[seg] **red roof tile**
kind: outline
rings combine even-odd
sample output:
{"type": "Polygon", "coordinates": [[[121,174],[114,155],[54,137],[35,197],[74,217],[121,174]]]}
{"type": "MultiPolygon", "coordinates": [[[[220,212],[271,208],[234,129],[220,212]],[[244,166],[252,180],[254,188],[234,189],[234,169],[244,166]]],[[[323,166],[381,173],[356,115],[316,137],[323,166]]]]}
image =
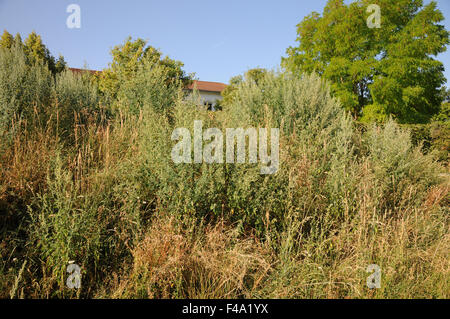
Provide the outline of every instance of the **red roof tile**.
{"type": "Polygon", "coordinates": [[[199,81],[193,81],[193,83],[187,87],[188,89],[193,90],[195,86],[199,91],[219,92],[220,93],[228,86],[225,84],[217,82],[199,81]]]}
{"type": "Polygon", "coordinates": [[[74,73],[79,73],[88,72],[93,74],[97,73],[101,73],[101,71],[92,70],[86,69],[73,68],[69,68],[69,70],[70,70],[74,73]]]}

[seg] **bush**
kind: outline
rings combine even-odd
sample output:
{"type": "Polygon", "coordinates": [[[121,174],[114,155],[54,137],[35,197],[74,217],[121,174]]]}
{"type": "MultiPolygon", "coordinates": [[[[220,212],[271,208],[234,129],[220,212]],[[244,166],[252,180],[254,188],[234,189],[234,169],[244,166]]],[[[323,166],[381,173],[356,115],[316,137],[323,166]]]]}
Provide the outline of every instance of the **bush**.
{"type": "Polygon", "coordinates": [[[0,48],[0,64],[1,68],[0,75],[0,133],[11,132],[13,128],[17,130],[20,123],[25,124],[28,130],[32,131],[38,127],[49,127],[48,122],[53,121],[52,127],[56,129],[62,137],[74,134],[74,127],[82,125],[86,125],[88,120],[98,116],[99,106],[99,98],[96,87],[85,77],[74,74],[69,70],[65,70],[54,77],[49,70],[47,65],[37,62],[31,66],[28,61],[21,45],[16,45],[9,49],[0,48]]]}
{"type": "Polygon", "coordinates": [[[369,153],[368,158],[371,169],[377,182],[376,188],[380,189],[383,195],[379,200],[379,208],[383,210],[394,210],[399,208],[400,203],[406,207],[414,207],[420,204],[426,194],[426,190],[430,187],[439,183],[439,178],[440,168],[434,161],[433,157],[429,155],[423,155],[419,146],[413,147],[409,132],[401,129],[397,124],[391,120],[382,129],[374,125],[366,134],[367,144],[369,153]]]}
{"type": "MultiPolygon", "coordinates": [[[[143,228],[140,208],[141,206],[135,182],[128,178],[122,162],[127,160],[127,156],[118,157],[107,140],[111,139],[113,145],[118,143],[121,137],[120,129],[110,136],[107,129],[108,138],[103,141],[94,152],[99,152],[98,158],[104,165],[106,161],[113,162],[107,168],[92,162],[92,153],[83,151],[75,153],[75,161],[68,160],[69,164],[62,162],[61,154],[57,152],[50,163],[47,178],[47,189],[35,197],[28,209],[30,219],[28,243],[32,243],[29,253],[33,262],[29,267],[36,267],[42,279],[37,293],[55,297],[75,297],[73,290],[67,289],[64,278],[68,264],[74,262],[82,267],[83,283],[82,294],[90,294],[89,290],[96,286],[113,271],[121,268],[124,260],[131,258],[131,249],[140,237],[143,228]]],[[[127,155],[127,146],[120,150],[127,155]]],[[[128,148],[133,144],[128,140],[128,148]]]]}
{"type": "Polygon", "coordinates": [[[0,48],[0,133],[11,130],[14,126],[12,122],[22,120],[30,122],[34,119],[45,121],[42,117],[44,109],[50,105],[52,100],[53,78],[46,65],[40,63],[30,66],[27,63],[26,57],[20,45],[15,45],[10,49],[0,48]]]}
{"type": "Polygon", "coordinates": [[[169,80],[169,69],[154,63],[145,59],[139,66],[135,76],[121,84],[119,91],[117,93],[119,102],[119,106],[121,110],[137,115],[139,114],[143,107],[150,107],[160,113],[170,109],[182,95],[183,84],[181,80],[169,80]]]}
{"type": "Polygon", "coordinates": [[[86,76],[75,74],[71,71],[67,69],[56,76],[54,89],[56,98],[55,109],[48,110],[57,116],[59,134],[64,135],[72,134],[76,125],[87,125],[88,121],[98,116],[100,98],[99,97],[97,87],[90,82],[86,76]]]}
{"type": "Polygon", "coordinates": [[[438,160],[443,163],[447,165],[449,160],[450,138],[450,124],[447,122],[441,122],[435,121],[429,124],[403,125],[402,126],[411,131],[411,137],[413,145],[417,146],[420,145],[423,152],[426,153],[433,153],[438,160]]]}

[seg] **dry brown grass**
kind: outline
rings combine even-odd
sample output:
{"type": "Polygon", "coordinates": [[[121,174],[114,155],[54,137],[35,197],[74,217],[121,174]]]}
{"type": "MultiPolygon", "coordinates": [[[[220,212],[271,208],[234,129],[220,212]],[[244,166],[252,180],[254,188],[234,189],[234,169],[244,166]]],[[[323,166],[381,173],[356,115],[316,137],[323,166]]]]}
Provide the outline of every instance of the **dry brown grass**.
{"type": "Polygon", "coordinates": [[[271,263],[272,257],[269,249],[255,238],[240,238],[233,227],[228,226],[222,221],[213,226],[186,227],[181,225],[172,217],[164,216],[155,220],[142,241],[133,251],[134,263],[124,280],[117,284],[112,297],[184,298],[226,298],[251,297],[253,292],[258,289],[271,269],[271,263]]]}

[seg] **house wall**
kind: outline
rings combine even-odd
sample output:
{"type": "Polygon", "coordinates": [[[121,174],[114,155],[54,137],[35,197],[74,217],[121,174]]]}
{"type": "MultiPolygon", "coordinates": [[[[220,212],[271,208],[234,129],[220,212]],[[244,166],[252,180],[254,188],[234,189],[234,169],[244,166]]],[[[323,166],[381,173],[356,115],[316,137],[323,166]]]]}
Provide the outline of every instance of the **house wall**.
{"type": "Polygon", "coordinates": [[[205,102],[210,103],[214,106],[217,100],[222,100],[222,97],[220,93],[218,92],[200,91],[199,92],[199,93],[202,99],[202,102],[205,103],[205,102]]]}
{"type": "MultiPolygon", "coordinates": [[[[202,90],[198,91],[201,99],[201,104],[207,103],[211,103],[213,106],[215,105],[217,100],[222,100],[222,98],[223,98],[219,92],[201,91],[202,90]]],[[[191,97],[192,97],[192,90],[191,93],[188,98],[191,97]]]]}

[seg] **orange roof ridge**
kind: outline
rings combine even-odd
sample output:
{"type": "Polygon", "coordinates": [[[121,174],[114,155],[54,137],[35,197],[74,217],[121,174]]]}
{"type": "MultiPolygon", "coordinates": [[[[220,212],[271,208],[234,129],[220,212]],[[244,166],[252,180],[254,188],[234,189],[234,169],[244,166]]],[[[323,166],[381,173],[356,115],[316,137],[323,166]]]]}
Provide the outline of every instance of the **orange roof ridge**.
{"type": "Polygon", "coordinates": [[[193,90],[195,86],[199,91],[219,92],[222,92],[227,86],[226,84],[218,82],[205,81],[201,81],[195,80],[186,88],[193,90]]]}
{"type": "Polygon", "coordinates": [[[75,73],[89,72],[90,73],[101,73],[102,71],[93,70],[87,69],[75,68],[69,67],[68,69],[75,73]]]}

